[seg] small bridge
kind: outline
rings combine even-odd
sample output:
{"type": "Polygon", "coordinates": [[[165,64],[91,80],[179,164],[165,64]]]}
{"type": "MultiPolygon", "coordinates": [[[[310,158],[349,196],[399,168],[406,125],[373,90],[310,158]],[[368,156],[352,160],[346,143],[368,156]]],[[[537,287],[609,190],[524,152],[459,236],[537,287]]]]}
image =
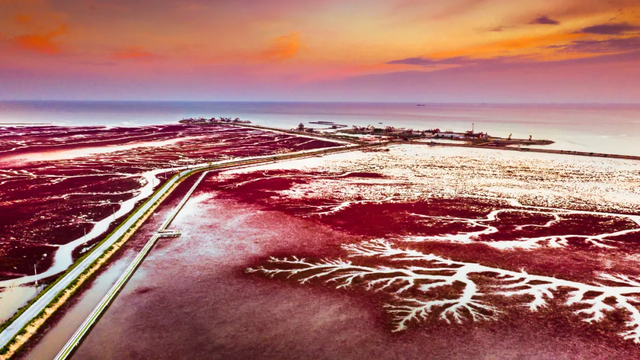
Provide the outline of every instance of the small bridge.
{"type": "Polygon", "coordinates": [[[172,238],[176,238],[181,236],[181,232],[177,230],[162,230],[157,233],[158,237],[165,237],[172,238]]]}

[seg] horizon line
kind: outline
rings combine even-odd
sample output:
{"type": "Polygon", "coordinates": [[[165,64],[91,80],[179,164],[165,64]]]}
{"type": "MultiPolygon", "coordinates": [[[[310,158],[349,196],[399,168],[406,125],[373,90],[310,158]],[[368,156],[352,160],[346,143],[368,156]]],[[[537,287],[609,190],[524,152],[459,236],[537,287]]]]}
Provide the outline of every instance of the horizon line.
{"type": "Polygon", "coordinates": [[[98,99],[0,99],[0,103],[23,102],[39,102],[43,103],[50,102],[89,103],[93,102],[108,103],[290,103],[345,104],[404,104],[427,105],[631,105],[640,106],[640,102],[542,102],[497,102],[489,101],[483,102],[479,101],[461,102],[446,101],[436,102],[404,101],[353,101],[343,100],[339,101],[321,100],[181,100],[169,99],[147,100],[98,99]]]}

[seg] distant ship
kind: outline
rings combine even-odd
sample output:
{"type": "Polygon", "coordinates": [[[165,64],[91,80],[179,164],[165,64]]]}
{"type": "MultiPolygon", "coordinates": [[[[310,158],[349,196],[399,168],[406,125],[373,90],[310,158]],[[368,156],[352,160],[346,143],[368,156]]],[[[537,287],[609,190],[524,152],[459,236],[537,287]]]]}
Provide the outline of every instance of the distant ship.
{"type": "Polygon", "coordinates": [[[427,106],[424,104],[418,104],[415,106],[427,106]]]}

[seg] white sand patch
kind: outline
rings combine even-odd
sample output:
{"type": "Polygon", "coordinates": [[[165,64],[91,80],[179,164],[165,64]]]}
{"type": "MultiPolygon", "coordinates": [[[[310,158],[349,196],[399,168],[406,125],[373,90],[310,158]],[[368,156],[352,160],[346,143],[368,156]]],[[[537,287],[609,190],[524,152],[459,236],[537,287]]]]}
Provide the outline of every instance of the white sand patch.
{"type": "Polygon", "coordinates": [[[330,179],[322,178],[298,185],[281,195],[296,196],[300,194],[314,198],[328,198],[345,201],[362,198],[381,199],[393,196],[407,196],[406,201],[423,199],[433,195],[451,197],[476,197],[514,199],[525,205],[559,208],[596,209],[612,212],[623,211],[640,213],[640,162],[616,159],[608,159],[550,154],[535,154],[486,149],[430,147],[404,145],[390,146],[390,152],[352,152],[307,159],[302,159],[229,172],[225,175],[256,171],[277,170],[294,170],[340,174],[351,172],[369,172],[378,173],[394,181],[386,183],[378,179],[330,179]]]}

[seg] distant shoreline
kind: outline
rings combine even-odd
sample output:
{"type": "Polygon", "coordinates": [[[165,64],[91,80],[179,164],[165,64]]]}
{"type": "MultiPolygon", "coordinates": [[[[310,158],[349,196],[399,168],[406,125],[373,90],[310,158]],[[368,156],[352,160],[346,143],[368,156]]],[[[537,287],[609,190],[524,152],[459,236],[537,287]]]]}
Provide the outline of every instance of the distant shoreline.
{"type": "Polygon", "coordinates": [[[0,123],[0,127],[7,126],[50,126],[54,124],[50,123],[0,123]]]}
{"type": "MultiPolygon", "coordinates": [[[[579,156],[596,157],[627,160],[640,161],[640,156],[634,155],[611,154],[605,153],[579,151],[556,149],[548,149],[521,147],[499,146],[486,146],[467,143],[454,144],[450,143],[444,143],[435,141],[427,142],[416,142],[389,142],[381,144],[383,145],[393,145],[397,144],[420,145],[450,147],[459,147],[474,148],[494,150],[502,150],[535,153],[542,153],[579,156]]],[[[252,128],[265,129],[275,131],[280,131],[292,134],[297,134],[295,131],[281,129],[254,124],[249,125],[245,124],[229,124],[235,126],[252,128]]],[[[330,139],[331,137],[321,133],[314,133],[314,135],[330,139]]],[[[300,136],[305,136],[305,134],[298,134],[300,136]]]]}
{"type": "Polygon", "coordinates": [[[0,99],[0,104],[25,103],[43,104],[60,103],[93,103],[98,104],[121,103],[134,103],[147,104],[170,103],[180,104],[191,103],[230,104],[230,103],[243,104],[356,104],[392,104],[416,106],[416,104],[425,105],[425,107],[434,106],[505,106],[509,107],[514,106],[556,106],[561,107],[588,106],[625,106],[640,107],[640,102],[527,102],[514,102],[470,101],[464,102],[450,101],[420,102],[420,100],[384,101],[348,101],[336,99],[334,100],[329,99],[316,101],[310,100],[286,100],[282,99],[278,100],[274,99],[270,100],[210,100],[206,99],[192,100],[161,99],[157,100],[136,100],[114,99],[101,100],[93,99],[4,99],[0,99]]]}

